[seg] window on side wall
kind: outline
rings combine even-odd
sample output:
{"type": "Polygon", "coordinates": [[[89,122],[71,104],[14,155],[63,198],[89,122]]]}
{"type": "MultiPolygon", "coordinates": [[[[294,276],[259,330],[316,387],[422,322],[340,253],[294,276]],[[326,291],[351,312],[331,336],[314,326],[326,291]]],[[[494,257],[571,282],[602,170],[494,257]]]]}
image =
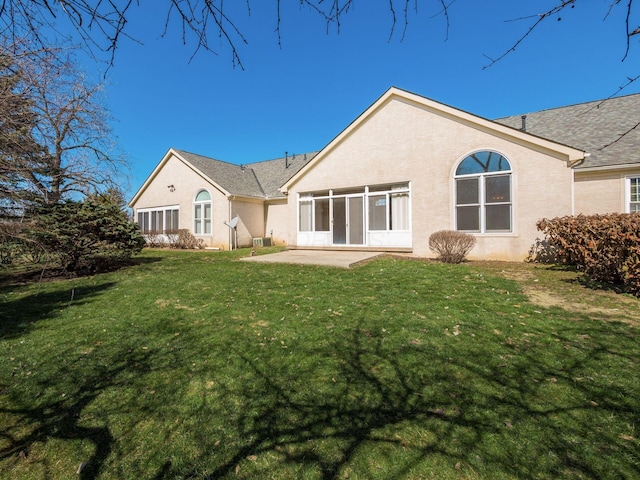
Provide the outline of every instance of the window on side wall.
{"type": "Polygon", "coordinates": [[[458,166],[455,173],[455,192],[456,216],[455,223],[457,231],[480,233],[512,232],[512,213],[513,209],[512,192],[512,172],[510,163],[505,157],[496,152],[490,151],[481,151],[472,154],[463,159],[458,166]]]}
{"type": "Polygon", "coordinates": [[[140,210],[137,211],[137,221],[143,234],[152,233],[162,233],[179,228],[179,209],[176,207],[160,207],[160,208],[140,210]]]}
{"type": "Polygon", "coordinates": [[[194,234],[201,235],[211,234],[212,220],[212,207],[211,196],[209,192],[205,190],[200,190],[196,196],[194,202],[194,234]]]}
{"type": "Polygon", "coordinates": [[[629,213],[640,212],[640,177],[631,177],[627,179],[627,212],[629,213]]]}

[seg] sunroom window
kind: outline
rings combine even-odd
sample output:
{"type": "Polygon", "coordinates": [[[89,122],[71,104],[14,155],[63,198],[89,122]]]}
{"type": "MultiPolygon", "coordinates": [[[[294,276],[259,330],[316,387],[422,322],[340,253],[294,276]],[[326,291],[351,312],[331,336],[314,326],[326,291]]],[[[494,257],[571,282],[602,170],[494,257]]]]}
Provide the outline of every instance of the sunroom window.
{"type": "Polygon", "coordinates": [[[459,164],[455,174],[456,230],[460,231],[484,233],[501,232],[512,232],[512,175],[511,166],[508,160],[497,152],[489,151],[481,151],[468,156],[459,164]]]}
{"type": "Polygon", "coordinates": [[[299,202],[299,231],[304,232],[325,232],[330,230],[330,208],[328,192],[309,194],[301,195],[299,202]]]}
{"type": "Polygon", "coordinates": [[[138,223],[143,234],[156,233],[162,233],[179,228],[179,209],[175,206],[164,207],[153,209],[138,210],[137,215],[138,223]]]}
{"type": "Polygon", "coordinates": [[[396,188],[387,192],[369,192],[368,201],[369,222],[368,227],[370,231],[390,231],[409,230],[409,214],[410,198],[407,186],[396,188]]]}

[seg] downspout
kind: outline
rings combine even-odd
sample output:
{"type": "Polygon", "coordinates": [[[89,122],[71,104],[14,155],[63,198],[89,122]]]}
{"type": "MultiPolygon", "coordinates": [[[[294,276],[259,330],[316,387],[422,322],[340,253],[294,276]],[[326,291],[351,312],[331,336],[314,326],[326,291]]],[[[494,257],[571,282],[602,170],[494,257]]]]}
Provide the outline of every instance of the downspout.
{"type": "MultiPolygon", "coordinates": [[[[230,195],[229,198],[229,207],[228,222],[230,222],[233,217],[232,216],[232,202],[235,197],[230,195]]],[[[233,230],[231,227],[229,230],[229,238],[228,236],[229,242],[229,251],[231,251],[233,246],[233,230]]]]}
{"type": "Polygon", "coordinates": [[[571,170],[571,215],[575,217],[576,212],[575,205],[575,167],[580,164],[584,162],[585,159],[592,154],[585,152],[583,158],[572,162],[571,161],[569,165],[571,170]]]}
{"type": "Polygon", "coordinates": [[[571,169],[571,216],[575,216],[575,170],[572,166],[571,169]]]}

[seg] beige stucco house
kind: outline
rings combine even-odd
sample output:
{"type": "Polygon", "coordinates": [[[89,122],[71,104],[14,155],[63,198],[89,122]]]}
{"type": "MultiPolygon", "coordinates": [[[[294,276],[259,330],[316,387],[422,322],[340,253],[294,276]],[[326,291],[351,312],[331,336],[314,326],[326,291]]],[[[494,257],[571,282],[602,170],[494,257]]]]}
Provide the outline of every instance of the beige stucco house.
{"type": "Polygon", "coordinates": [[[171,148],[129,203],[143,232],[187,228],[208,246],[224,249],[267,242],[292,248],[353,249],[411,252],[419,256],[430,256],[428,237],[437,230],[456,230],[472,233],[478,241],[469,258],[523,260],[540,234],[535,226],[538,219],[574,214],[640,211],[640,133],[634,128],[640,108],[640,94],[505,118],[492,121],[396,88],[392,87],[319,152],[242,165],[232,164],[171,148]]]}

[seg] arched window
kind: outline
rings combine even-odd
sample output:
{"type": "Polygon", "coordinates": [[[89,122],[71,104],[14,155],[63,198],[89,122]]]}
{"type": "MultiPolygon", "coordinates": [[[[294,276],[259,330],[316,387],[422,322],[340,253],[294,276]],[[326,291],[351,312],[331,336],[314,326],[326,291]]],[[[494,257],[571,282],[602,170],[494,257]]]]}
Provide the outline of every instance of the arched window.
{"type": "Polygon", "coordinates": [[[200,190],[196,196],[194,202],[194,233],[197,235],[211,234],[212,222],[212,207],[211,196],[209,192],[205,190],[200,190]]]}
{"type": "Polygon", "coordinates": [[[472,154],[463,159],[458,166],[455,173],[456,230],[467,232],[489,233],[494,232],[512,232],[512,173],[511,166],[508,160],[498,153],[491,151],[481,151],[472,154]]]}

